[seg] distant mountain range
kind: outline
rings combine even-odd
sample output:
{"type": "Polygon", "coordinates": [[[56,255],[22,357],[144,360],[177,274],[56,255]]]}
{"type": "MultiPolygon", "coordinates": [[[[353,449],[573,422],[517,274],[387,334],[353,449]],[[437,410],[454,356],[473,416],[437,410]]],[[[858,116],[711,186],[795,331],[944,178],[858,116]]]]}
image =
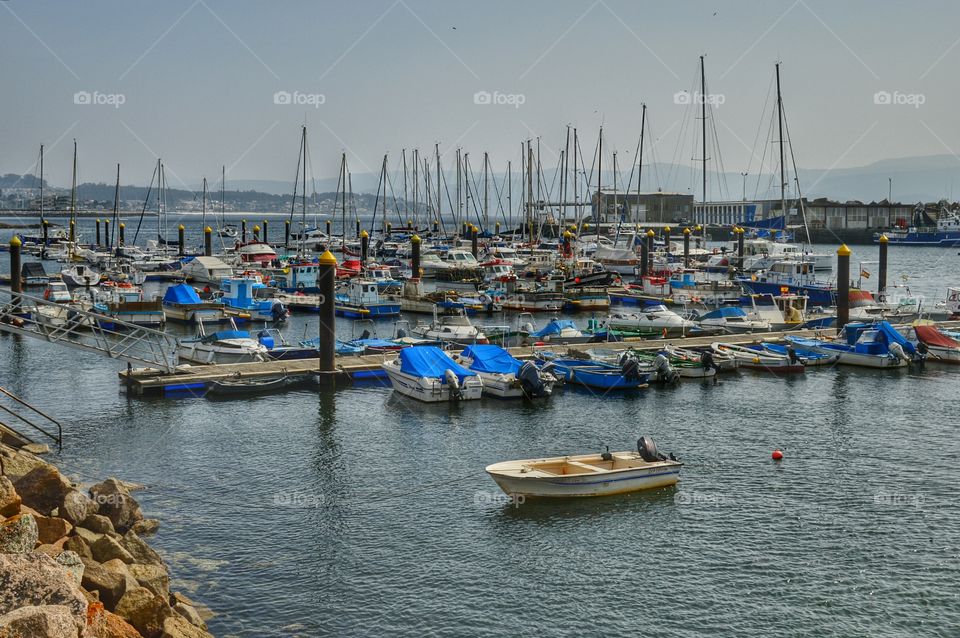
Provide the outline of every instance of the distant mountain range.
{"type": "MultiPolygon", "coordinates": [[[[935,201],[942,198],[953,199],[960,197],[960,158],[952,155],[925,156],[879,160],[867,166],[831,169],[799,169],[801,194],[811,199],[821,197],[839,200],[878,201],[887,198],[892,179],[892,200],[902,202],[935,201]]],[[[642,191],[692,192],[700,199],[702,178],[697,167],[666,163],[644,166],[642,191]]],[[[228,180],[229,194],[257,192],[267,200],[290,195],[294,186],[290,181],[254,179],[228,180]]],[[[711,200],[740,199],[743,194],[743,176],[737,172],[720,173],[708,171],[708,192],[711,200]]],[[[749,199],[779,198],[778,175],[747,175],[745,196],[749,199]]],[[[372,173],[354,173],[351,178],[355,193],[376,193],[379,183],[379,175],[372,173]]],[[[0,188],[35,187],[39,182],[34,176],[0,175],[0,188]]],[[[338,187],[338,179],[334,177],[312,179],[307,190],[325,194],[334,193],[338,187]]],[[[112,184],[86,185],[81,190],[94,190],[98,198],[112,198],[112,184]]],[[[398,199],[402,198],[402,174],[391,172],[392,191],[398,199]]],[[[137,187],[123,186],[123,199],[136,199],[143,192],[137,187]]],[[[514,172],[514,202],[521,200],[522,176],[514,172]]],[[[543,179],[547,187],[556,188],[556,169],[548,169],[543,179]]],[[[603,176],[603,188],[613,188],[613,173],[605,170],[603,176]]],[[[629,177],[629,170],[617,178],[618,189],[623,190],[629,177]]],[[[445,179],[452,195],[454,175],[445,171],[445,179]]],[[[475,174],[474,181],[477,190],[482,189],[482,174],[475,174]]],[[[498,172],[491,178],[502,184],[505,175],[498,172]]],[[[211,185],[211,200],[218,197],[217,189],[211,185]]],[[[200,182],[189,187],[200,192],[200,182]]],[[[491,184],[491,199],[496,191],[491,184]]]]}

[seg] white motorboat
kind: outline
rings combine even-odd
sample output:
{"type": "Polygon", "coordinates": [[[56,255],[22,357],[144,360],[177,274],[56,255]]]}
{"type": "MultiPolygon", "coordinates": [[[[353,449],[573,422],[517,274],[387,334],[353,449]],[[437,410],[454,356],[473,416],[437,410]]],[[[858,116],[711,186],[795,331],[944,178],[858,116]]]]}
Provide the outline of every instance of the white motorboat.
{"type": "Polygon", "coordinates": [[[840,338],[827,340],[789,336],[785,338],[799,350],[805,350],[828,355],[838,355],[837,361],[839,364],[873,368],[904,368],[910,364],[910,356],[915,353],[915,347],[898,332],[887,321],[880,321],[873,324],[852,323],[846,325],[840,338]]]}
{"type": "Polygon", "coordinates": [[[61,277],[64,283],[73,287],[92,287],[97,285],[101,278],[101,274],[97,271],[84,264],[76,264],[61,271],[61,277]]]}
{"type": "Polygon", "coordinates": [[[478,374],[463,367],[436,346],[415,346],[401,349],[398,357],[381,365],[390,380],[394,390],[400,394],[425,402],[434,403],[481,399],[484,384],[478,374]]]}
{"type": "Polygon", "coordinates": [[[805,367],[803,363],[787,354],[782,354],[759,347],[755,349],[739,345],[724,343],[714,343],[710,345],[714,353],[730,355],[736,359],[739,367],[766,371],[776,373],[801,373],[805,371],[805,367]]]}
{"type": "Polygon", "coordinates": [[[268,348],[256,340],[252,338],[249,332],[237,330],[235,323],[231,320],[231,329],[217,331],[210,334],[205,333],[202,321],[198,321],[198,334],[196,338],[180,340],[177,349],[179,360],[202,364],[259,362],[269,360],[268,348]]]}
{"type": "Polygon", "coordinates": [[[771,331],[771,325],[768,321],[761,319],[751,319],[740,306],[725,306],[705,313],[699,317],[698,323],[702,329],[709,332],[733,334],[771,331]]]}
{"type": "Polygon", "coordinates": [[[521,362],[499,345],[473,345],[467,347],[459,356],[459,360],[466,367],[477,374],[483,382],[483,393],[500,398],[532,398],[549,397],[557,380],[555,376],[539,367],[532,361],[521,362]]]}
{"type": "Polygon", "coordinates": [[[190,259],[183,264],[181,269],[184,276],[195,282],[210,284],[219,284],[223,279],[227,279],[233,275],[233,268],[217,257],[209,256],[198,256],[190,259]]]}
{"type": "Polygon", "coordinates": [[[698,327],[695,322],[685,319],[677,313],[670,310],[663,304],[654,304],[643,307],[638,313],[614,313],[607,318],[604,324],[609,330],[637,331],[642,332],[667,330],[671,334],[685,334],[698,327]]]}
{"type": "MultiPolygon", "coordinates": [[[[667,344],[664,349],[672,356],[685,361],[702,363],[704,353],[698,350],[689,349],[667,344]]],[[[712,354],[713,361],[719,369],[719,371],[726,371],[735,370],[738,366],[737,359],[730,354],[719,352],[712,354]]],[[[684,376],[682,372],[680,376],[684,376]]]]}
{"type": "Polygon", "coordinates": [[[668,458],[658,453],[652,440],[642,437],[638,442],[638,451],[631,451],[508,461],[486,466],[486,471],[504,492],[513,497],[531,498],[536,497],[553,498],[603,496],[676,485],[683,464],[674,458],[668,458]]]}
{"type": "Polygon", "coordinates": [[[462,308],[456,310],[457,314],[449,315],[439,315],[435,306],[432,323],[419,323],[411,329],[411,333],[421,339],[466,345],[478,343],[487,343],[487,337],[481,329],[473,325],[462,308]]]}

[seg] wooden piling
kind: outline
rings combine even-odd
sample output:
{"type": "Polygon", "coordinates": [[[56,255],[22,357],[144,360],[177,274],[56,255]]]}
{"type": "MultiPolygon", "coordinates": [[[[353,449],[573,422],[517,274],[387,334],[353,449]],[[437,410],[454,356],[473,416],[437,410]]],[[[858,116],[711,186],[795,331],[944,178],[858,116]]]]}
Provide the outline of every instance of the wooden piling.
{"type": "Polygon", "coordinates": [[[359,219],[358,218],[355,222],[355,227],[356,237],[360,239],[361,233],[361,223],[359,219]]]}
{"type": "Polygon", "coordinates": [[[837,251],[837,294],[836,303],[837,309],[836,330],[838,334],[842,332],[844,327],[849,322],[849,301],[850,279],[850,259],[851,251],[844,243],[837,251]]]}
{"type": "Polygon", "coordinates": [[[684,229],[683,233],[684,237],[684,267],[689,269],[690,263],[690,245],[691,231],[689,227],[684,229]]]}
{"type": "Polygon", "coordinates": [[[328,237],[332,237],[332,224],[331,220],[327,219],[325,223],[325,232],[328,237]]]}
{"type": "Polygon", "coordinates": [[[111,221],[108,219],[104,219],[104,245],[109,248],[112,245],[111,240],[111,221]]]}
{"type": "Polygon", "coordinates": [[[362,230],[360,234],[361,246],[361,266],[366,267],[368,261],[369,241],[369,234],[366,230],[362,230]]]}
{"type": "Polygon", "coordinates": [[[284,228],[284,247],[287,248],[289,247],[290,233],[290,221],[285,219],[284,228]]]}
{"type": "Polygon", "coordinates": [[[885,291],[887,286],[888,258],[888,237],[883,233],[879,239],[878,298],[879,301],[883,301],[885,296],[885,291]]]}
{"type": "Polygon", "coordinates": [[[208,225],[204,230],[204,256],[212,256],[212,228],[208,225]]]}
{"type": "Polygon", "coordinates": [[[671,239],[671,228],[667,225],[663,230],[664,235],[665,247],[668,256],[670,254],[671,246],[670,247],[671,239]]]}
{"type": "Polygon", "coordinates": [[[125,223],[120,222],[118,230],[119,231],[118,238],[118,245],[121,247],[125,246],[125,223]]]}
{"type": "Polygon", "coordinates": [[[738,269],[742,271],[744,259],[744,229],[740,227],[736,227],[734,230],[737,235],[737,245],[738,265],[738,269]]]}
{"type": "Polygon", "coordinates": [[[268,220],[264,219],[262,224],[263,240],[264,243],[268,243],[268,220]]]}
{"type": "Polygon", "coordinates": [[[417,280],[420,278],[421,247],[421,239],[418,235],[414,235],[411,239],[411,278],[417,280]]]}
{"type": "Polygon", "coordinates": [[[184,256],[185,252],[185,228],[183,224],[179,224],[178,227],[178,252],[179,256],[184,256]]]}
{"type": "Polygon", "coordinates": [[[258,242],[260,241],[259,237],[260,233],[260,229],[261,230],[259,225],[254,225],[253,229],[252,236],[254,242],[258,242]]]}
{"type": "Polygon", "coordinates": [[[478,254],[478,227],[474,225],[471,229],[471,251],[475,259],[478,254]]]}
{"type": "Polygon", "coordinates": [[[333,254],[328,250],[319,257],[317,282],[319,290],[319,324],[318,328],[319,346],[319,367],[321,382],[332,385],[334,381],[336,340],[335,319],[335,288],[337,261],[333,254]]]}
{"type": "Polygon", "coordinates": [[[95,221],[95,246],[99,247],[101,244],[101,231],[100,224],[101,226],[101,221],[98,217],[95,221]]]}
{"type": "Polygon", "coordinates": [[[648,229],[646,236],[646,241],[647,255],[646,262],[647,266],[646,268],[647,274],[653,275],[654,269],[653,265],[654,259],[654,241],[655,233],[652,229],[648,229]]]}
{"type": "Polygon", "coordinates": [[[241,242],[246,242],[247,228],[247,223],[245,219],[244,219],[242,220],[241,221],[241,242]]]}
{"type": "Polygon", "coordinates": [[[15,312],[20,310],[22,287],[22,276],[21,253],[22,243],[19,237],[15,236],[10,239],[9,248],[10,279],[12,296],[11,301],[15,312]]]}

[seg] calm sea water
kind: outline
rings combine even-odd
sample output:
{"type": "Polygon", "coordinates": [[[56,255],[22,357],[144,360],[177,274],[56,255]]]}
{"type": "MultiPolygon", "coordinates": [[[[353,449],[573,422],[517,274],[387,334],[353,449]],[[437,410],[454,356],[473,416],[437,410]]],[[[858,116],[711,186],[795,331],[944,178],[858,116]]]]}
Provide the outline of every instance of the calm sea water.
{"type": "MultiPolygon", "coordinates": [[[[402,399],[377,384],[322,391],[308,388],[275,396],[230,401],[129,398],[118,386],[118,363],[29,339],[2,335],[0,383],[53,414],[65,424],[65,449],[51,458],[76,479],[89,483],[113,475],[150,486],[138,495],[147,515],[163,521],[153,542],[172,566],[174,585],[218,612],[209,626],[217,636],[430,635],[826,635],[955,635],[960,622],[960,507],[957,502],[959,370],[929,365],[924,372],[815,369],[789,379],[748,372],[727,376],[719,386],[695,382],[618,396],[565,388],[546,403],[481,401],[459,406],[429,406],[402,399]],[[507,503],[482,468],[491,462],[544,455],[631,448],[645,433],[686,461],[680,486],[646,493],[582,501],[507,503]],[[769,459],[776,446],[786,453],[779,465],[769,459]]],[[[891,249],[891,276],[912,272],[910,288],[935,300],[960,279],[957,249],[891,249]]],[[[875,259],[875,248],[857,246],[852,263],[875,259]]],[[[309,318],[295,318],[288,332],[298,338],[309,318]]]]}

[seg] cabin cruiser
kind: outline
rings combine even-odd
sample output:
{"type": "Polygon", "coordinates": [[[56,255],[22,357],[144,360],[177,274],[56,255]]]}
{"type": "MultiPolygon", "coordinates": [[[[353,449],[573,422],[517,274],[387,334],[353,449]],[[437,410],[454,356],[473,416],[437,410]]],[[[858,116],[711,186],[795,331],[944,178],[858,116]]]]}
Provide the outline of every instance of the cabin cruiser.
{"type": "Polygon", "coordinates": [[[642,264],[635,248],[635,234],[631,234],[626,237],[626,242],[617,242],[616,244],[606,237],[598,237],[596,250],[593,255],[594,260],[601,264],[605,269],[622,274],[631,274],[642,264]]]}
{"type": "Polygon", "coordinates": [[[80,287],[89,287],[96,286],[99,282],[101,278],[101,274],[88,266],[81,264],[77,264],[61,271],[61,279],[67,286],[80,287]]]}
{"type": "Polygon", "coordinates": [[[227,278],[221,281],[219,300],[230,310],[238,311],[248,319],[254,321],[285,322],[290,312],[280,300],[271,297],[272,289],[267,288],[259,275],[247,273],[237,276],[227,278]]]}
{"type": "Polygon", "coordinates": [[[335,307],[337,314],[352,319],[365,318],[395,317],[400,315],[401,305],[397,300],[381,298],[376,281],[365,278],[353,278],[348,283],[345,292],[337,293],[335,300],[335,307]]]}
{"type": "Polygon", "coordinates": [[[771,331],[771,324],[767,321],[760,319],[750,319],[744,309],[738,306],[727,306],[718,308],[700,315],[698,321],[700,328],[708,332],[733,334],[771,331]]]}
{"type": "Polygon", "coordinates": [[[187,284],[178,284],[168,288],[162,300],[162,306],[164,315],[167,320],[188,323],[200,320],[211,322],[218,322],[226,319],[225,309],[222,303],[206,301],[201,300],[195,289],[187,284]]]}
{"type": "Polygon", "coordinates": [[[612,313],[602,325],[609,330],[644,332],[665,332],[669,335],[684,335],[692,331],[696,331],[698,327],[697,323],[686,319],[677,313],[670,310],[663,304],[651,304],[642,308],[636,313],[612,313]]]}
{"type": "Polygon", "coordinates": [[[268,244],[255,240],[249,242],[243,243],[238,242],[235,248],[235,252],[243,263],[252,263],[267,264],[273,261],[277,258],[277,254],[273,248],[268,244]]]}
{"type": "MultiPolygon", "coordinates": [[[[590,333],[585,333],[578,329],[573,320],[554,318],[542,328],[536,331],[532,322],[526,322],[521,327],[521,331],[524,335],[524,344],[529,345],[551,343],[568,344],[592,342],[595,337],[590,333]]],[[[524,314],[533,319],[529,313],[524,314]]]]}

